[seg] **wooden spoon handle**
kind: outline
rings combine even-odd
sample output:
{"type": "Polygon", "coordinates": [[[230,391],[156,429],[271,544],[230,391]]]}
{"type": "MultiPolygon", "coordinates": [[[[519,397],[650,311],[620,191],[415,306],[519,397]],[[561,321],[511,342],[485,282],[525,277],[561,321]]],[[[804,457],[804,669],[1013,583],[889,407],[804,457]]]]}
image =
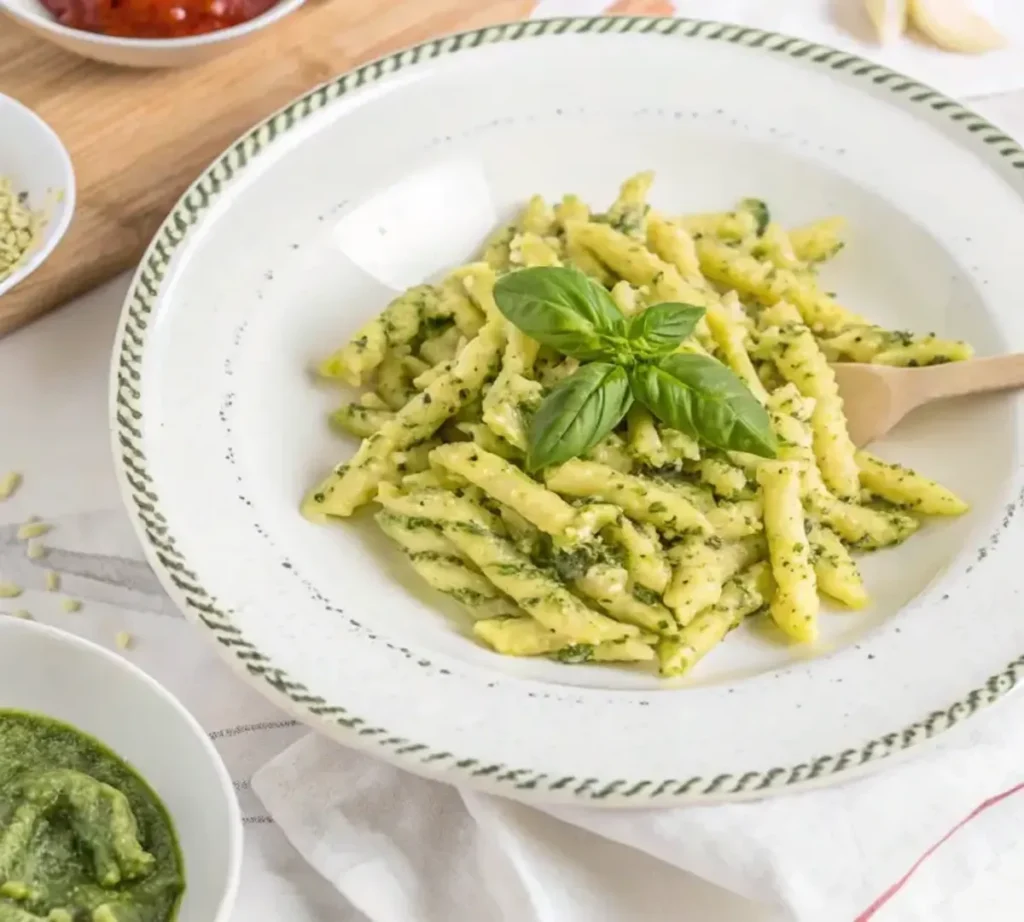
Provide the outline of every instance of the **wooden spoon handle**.
{"type": "Polygon", "coordinates": [[[918,402],[983,392],[1004,390],[1024,387],[1024,353],[977,359],[926,368],[914,372],[915,378],[920,375],[918,402]]]}

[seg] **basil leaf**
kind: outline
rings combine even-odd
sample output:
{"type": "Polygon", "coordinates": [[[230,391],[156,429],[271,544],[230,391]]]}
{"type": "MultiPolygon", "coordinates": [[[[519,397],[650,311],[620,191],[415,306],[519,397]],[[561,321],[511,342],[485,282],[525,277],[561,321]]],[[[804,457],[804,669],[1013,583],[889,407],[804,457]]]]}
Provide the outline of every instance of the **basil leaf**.
{"type": "Polygon", "coordinates": [[[666,302],[653,305],[630,319],[628,330],[629,345],[637,355],[645,357],[655,357],[667,354],[675,350],[682,341],[692,333],[697,323],[705,313],[705,309],[681,303],[666,302]]]}
{"type": "Polygon", "coordinates": [[[494,286],[494,299],[501,313],[518,328],[537,341],[567,355],[583,360],[612,357],[618,353],[614,340],[624,338],[626,331],[625,318],[605,289],[578,270],[567,267],[534,267],[511,272],[501,277],[494,286]]]}
{"type": "Polygon", "coordinates": [[[723,450],[744,451],[764,457],[776,457],[777,442],[767,413],[737,376],[717,360],[698,354],[678,353],[663,358],[656,364],[639,364],[631,371],[631,386],[636,399],[667,425],[723,450]]]}
{"type": "Polygon", "coordinates": [[[541,403],[534,415],[528,433],[527,469],[531,472],[549,465],[561,463],[589,451],[622,420],[632,402],[628,376],[624,368],[616,365],[595,362],[584,366],[558,384],[541,403]]]}

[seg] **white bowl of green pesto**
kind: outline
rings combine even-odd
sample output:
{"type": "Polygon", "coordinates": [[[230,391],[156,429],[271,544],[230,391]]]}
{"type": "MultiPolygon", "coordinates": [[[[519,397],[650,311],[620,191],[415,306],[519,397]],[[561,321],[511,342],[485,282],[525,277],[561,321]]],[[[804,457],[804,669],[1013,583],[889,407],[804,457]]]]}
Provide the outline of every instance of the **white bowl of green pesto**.
{"type": "Polygon", "coordinates": [[[13,619],[0,619],[0,922],[226,922],[233,907],[240,872],[242,832],[239,810],[229,775],[206,734],[179,702],[147,675],[118,656],[71,635],[44,626],[13,619]]]}

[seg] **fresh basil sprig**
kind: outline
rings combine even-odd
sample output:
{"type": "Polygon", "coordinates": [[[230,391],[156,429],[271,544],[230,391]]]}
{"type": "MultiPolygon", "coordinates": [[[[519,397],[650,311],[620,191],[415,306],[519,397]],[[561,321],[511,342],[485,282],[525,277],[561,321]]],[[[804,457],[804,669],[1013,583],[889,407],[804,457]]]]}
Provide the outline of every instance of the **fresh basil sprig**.
{"type": "Polygon", "coordinates": [[[530,338],[587,363],[557,385],[542,402],[533,417],[528,434],[527,468],[531,471],[585,454],[619,424],[635,398],[662,422],[714,447],[774,458],[778,445],[767,413],[733,371],[709,356],[675,351],[704,315],[704,308],[674,303],[655,304],[628,321],[602,286],[574,268],[540,267],[510,272],[498,280],[493,293],[500,312],[530,338]]]}

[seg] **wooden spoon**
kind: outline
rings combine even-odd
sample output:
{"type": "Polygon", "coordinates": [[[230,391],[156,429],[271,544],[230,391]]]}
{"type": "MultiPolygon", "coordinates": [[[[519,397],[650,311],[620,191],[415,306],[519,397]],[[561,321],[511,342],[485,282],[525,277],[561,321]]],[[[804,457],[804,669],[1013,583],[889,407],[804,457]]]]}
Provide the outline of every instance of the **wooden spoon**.
{"type": "Polygon", "coordinates": [[[916,368],[907,368],[855,363],[832,364],[843,403],[851,439],[858,448],[886,435],[907,413],[922,405],[943,398],[1024,387],[1024,353],[916,368]]]}

